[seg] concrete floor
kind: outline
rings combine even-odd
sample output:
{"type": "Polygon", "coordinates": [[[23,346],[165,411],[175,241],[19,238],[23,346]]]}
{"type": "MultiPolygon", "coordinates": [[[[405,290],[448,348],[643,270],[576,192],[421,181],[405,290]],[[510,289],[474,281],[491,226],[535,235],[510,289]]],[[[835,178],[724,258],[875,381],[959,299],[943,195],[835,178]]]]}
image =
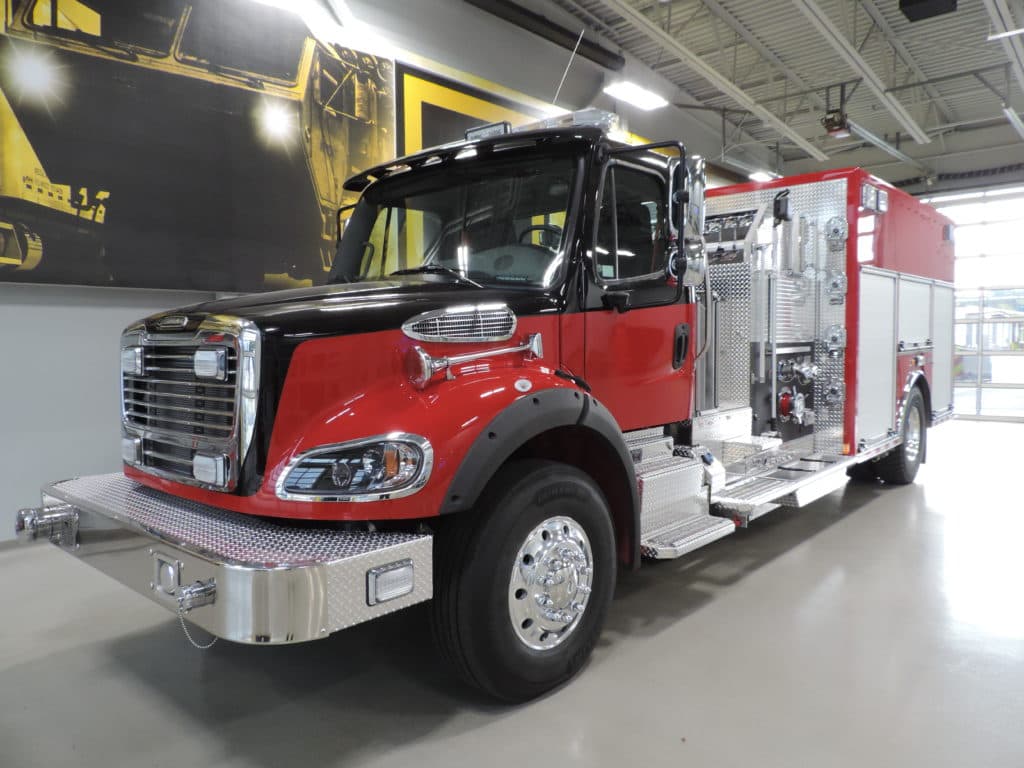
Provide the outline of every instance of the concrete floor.
{"type": "Polygon", "coordinates": [[[0,551],[0,766],[261,766],[380,766],[545,765],[830,766],[1024,766],[1024,508],[1020,457],[1024,425],[955,422],[933,432],[928,461],[914,486],[899,488],[851,486],[800,511],[778,510],[743,530],[681,560],[656,563],[622,577],[605,634],[588,668],[569,686],[519,709],[495,706],[448,679],[432,655],[423,607],[304,646],[257,648],[222,643],[204,653],[188,646],[176,621],[153,605],[48,545],[0,551]]]}

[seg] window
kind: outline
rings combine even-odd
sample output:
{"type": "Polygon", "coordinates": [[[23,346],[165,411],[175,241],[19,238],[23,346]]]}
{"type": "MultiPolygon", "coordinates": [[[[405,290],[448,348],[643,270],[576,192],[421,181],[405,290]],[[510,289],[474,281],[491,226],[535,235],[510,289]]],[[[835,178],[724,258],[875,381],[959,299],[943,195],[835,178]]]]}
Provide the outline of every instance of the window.
{"type": "Polygon", "coordinates": [[[203,66],[213,71],[226,70],[260,78],[270,78],[290,82],[296,81],[303,47],[307,38],[306,26],[294,12],[245,0],[218,0],[218,2],[193,6],[181,42],[181,55],[186,62],[203,66]]]}
{"type": "Polygon", "coordinates": [[[370,188],[358,203],[345,230],[332,280],[347,276],[374,281],[399,271],[422,267],[453,271],[480,284],[529,287],[549,287],[561,276],[567,212],[571,201],[578,159],[564,153],[545,155],[505,150],[492,159],[461,163],[457,160],[383,180],[370,188]]]}
{"type": "Polygon", "coordinates": [[[1024,188],[997,188],[983,191],[944,196],[928,201],[956,222],[956,304],[954,350],[955,411],[962,416],[1002,419],[1024,420],[1024,248],[1018,235],[1024,216],[1024,188]]]}
{"type": "Polygon", "coordinates": [[[660,175],[621,164],[615,164],[609,167],[605,177],[595,245],[595,261],[599,277],[605,282],[630,280],[664,273],[667,263],[667,193],[664,181],[660,175]]]}
{"type": "Polygon", "coordinates": [[[29,25],[46,33],[69,38],[92,45],[116,49],[147,52],[159,55],[167,55],[184,8],[184,0],[158,0],[148,3],[145,10],[140,10],[132,0],[37,0],[31,7],[28,16],[29,25]]]}

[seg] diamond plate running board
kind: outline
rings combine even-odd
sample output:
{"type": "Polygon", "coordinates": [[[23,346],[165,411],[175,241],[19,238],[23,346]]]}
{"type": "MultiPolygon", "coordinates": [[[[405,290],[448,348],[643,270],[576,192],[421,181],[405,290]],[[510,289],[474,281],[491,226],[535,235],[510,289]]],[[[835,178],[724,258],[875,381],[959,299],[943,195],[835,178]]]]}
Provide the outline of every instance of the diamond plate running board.
{"type": "Polygon", "coordinates": [[[699,515],[679,522],[644,537],[641,543],[641,552],[646,557],[661,559],[677,558],[734,532],[736,528],[735,523],[729,519],[707,515],[699,515]]]}
{"type": "Polygon", "coordinates": [[[847,482],[846,469],[856,462],[852,457],[805,457],[770,470],[730,480],[721,492],[712,496],[712,503],[727,510],[737,512],[742,516],[752,512],[762,505],[772,503],[795,507],[802,507],[840,488],[847,482]]]}

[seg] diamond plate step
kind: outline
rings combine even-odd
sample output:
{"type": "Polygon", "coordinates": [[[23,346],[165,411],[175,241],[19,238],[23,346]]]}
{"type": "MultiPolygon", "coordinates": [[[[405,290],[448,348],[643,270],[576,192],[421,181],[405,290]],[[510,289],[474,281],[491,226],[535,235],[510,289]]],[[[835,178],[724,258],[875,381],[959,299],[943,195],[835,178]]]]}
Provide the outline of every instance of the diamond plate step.
{"type": "Polygon", "coordinates": [[[672,455],[675,446],[672,438],[665,435],[661,427],[629,432],[625,436],[627,445],[634,463],[638,464],[654,459],[668,457],[672,455]]]}
{"type": "Polygon", "coordinates": [[[688,518],[642,539],[641,546],[642,555],[650,558],[663,559],[677,558],[734,532],[736,527],[734,522],[729,519],[702,514],[688,518]]]}
{"type": "Polygon", "coordinates": [[[697,515],[706,514],[708,510],[707,495],[703,487],[703,467],[700,460],[669,455],[654,458],[636,465],[636,472],[641,503],[641,537],[697,515]]]}
{"type": "Polygon", "coordinates": [[[856,461],[851,457],[805,457],[784,464],[771,470],[730,480],[723,491],[712,495],[711,502],[723,508],[737,512],[742,516],[753,512],[762,505],[772,503],[797,507],[804,506],[841,487],[847,482],[845,469],[856,461]]]}

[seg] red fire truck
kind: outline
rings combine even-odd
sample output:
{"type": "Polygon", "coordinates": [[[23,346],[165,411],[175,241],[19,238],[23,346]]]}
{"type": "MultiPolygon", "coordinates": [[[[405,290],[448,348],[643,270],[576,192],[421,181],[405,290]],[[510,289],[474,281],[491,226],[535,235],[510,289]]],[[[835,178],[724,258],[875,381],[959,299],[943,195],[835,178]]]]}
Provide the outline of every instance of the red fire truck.
{"type": "Polygon", "coordinates": [[[217,301],[155,315],[127,328],[122,339],[123,473],[67,480],[45,487],[42,507],[18,513],[20,536],[46,539],[218,637],[241,643],[301,643],[430,599],[438,646],[465,679],[503,700],[522,701],[546,692],[578,671],[597,642],[620,568],[637,568],[644,558],[678,558],[781,506],[804,506],[855,477],[910,484],[926,454],[926,431],[952,413],[953,242],[950,222],[913,198],[856,168],[705,191],[703,162],[674,142],[637,147],[618,142],[604,118],[577,114],[511,133],[501,126],[371,169],[346,182],[361,198],[348,210],[328,285],[217,301]]]}

